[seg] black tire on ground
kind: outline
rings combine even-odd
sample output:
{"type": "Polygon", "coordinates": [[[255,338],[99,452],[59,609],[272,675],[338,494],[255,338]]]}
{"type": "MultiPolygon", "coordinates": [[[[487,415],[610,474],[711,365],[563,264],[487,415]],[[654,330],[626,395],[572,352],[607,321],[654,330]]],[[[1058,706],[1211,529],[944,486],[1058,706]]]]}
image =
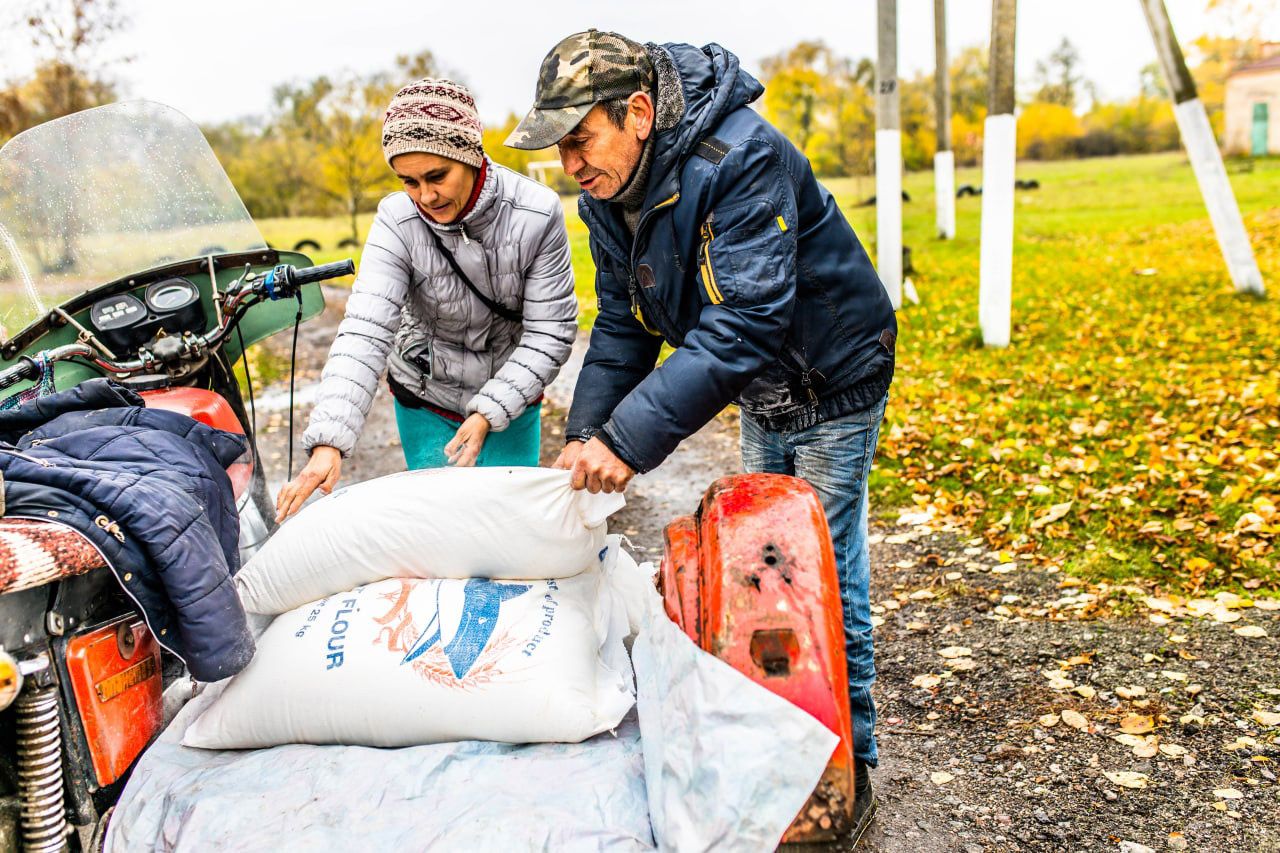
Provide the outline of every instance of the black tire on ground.
{"type": "Polygon", "coordinates": [[[298,241],[293,247],[294,251],[303,251],[308,249],[316,251],[321,250],[321,246],[317,241],[307,238],[298,241]]]}
{"type": "Polygon", "coordinates": [[[345,238],[338,243],[338,248],[360,248],[360,243],[353,238],[345,238]]]}

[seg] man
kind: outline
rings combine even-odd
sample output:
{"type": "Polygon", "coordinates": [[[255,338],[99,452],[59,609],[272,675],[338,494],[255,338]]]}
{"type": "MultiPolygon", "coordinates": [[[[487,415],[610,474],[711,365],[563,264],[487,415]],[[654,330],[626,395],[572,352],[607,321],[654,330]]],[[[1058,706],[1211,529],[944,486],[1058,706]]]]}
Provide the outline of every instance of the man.
{"type": "Polygon", "coordinates": [[[816,488],[829,520],[840,576],[858,767],[855,835],[862,834],[875,809],[867,768],[877,765],[871,685],[874,680],[867,543],[867,479],[893,371],[896,324],[891,304],[861,245],[828,191],[817,183],[807,159],[781,133],[748,107],[764,90],[720,45],[638,44],[616,34],[592,30],[570,36],[552,49],[542,64],[534,107],[506,141],[513,148],[538,149],[557,144],[564,169],[584,190],[578,208],[590,231],[599,309],[568,420],[567,444],[556,465],[572,469],[574,487],[607,492],[623,489],[635,473],[652,470],[681,442],[736,399],[742,410],[741,446],[745,470],[800,475],[816,488]],[[677,349],[659,368],[654,368],[664,339],[677,349]]]}

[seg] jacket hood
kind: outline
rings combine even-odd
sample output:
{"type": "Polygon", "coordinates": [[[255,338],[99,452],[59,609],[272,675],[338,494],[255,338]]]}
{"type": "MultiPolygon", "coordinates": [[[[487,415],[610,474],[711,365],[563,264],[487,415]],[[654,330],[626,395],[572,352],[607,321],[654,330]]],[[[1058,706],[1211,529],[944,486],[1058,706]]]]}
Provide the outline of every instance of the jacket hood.
{"type": "Polygon", "coordinates": [[[657,135],[650,196],[655,195],[654,189],[671,187],[670,191],[659,196],[659,201],[668,197],[678,189],[676,176],[681,166],[701,140],[710,135],[714,129],[729,113],[758,99],[764,93],[764,87],[751,75],[742,69],[738,57],[718,44],[712,43],[700,49],[687,44],[666,44],[661,47],[668,52],[678,72],[685,104],[684,116],[674,127],[657,135]]]}

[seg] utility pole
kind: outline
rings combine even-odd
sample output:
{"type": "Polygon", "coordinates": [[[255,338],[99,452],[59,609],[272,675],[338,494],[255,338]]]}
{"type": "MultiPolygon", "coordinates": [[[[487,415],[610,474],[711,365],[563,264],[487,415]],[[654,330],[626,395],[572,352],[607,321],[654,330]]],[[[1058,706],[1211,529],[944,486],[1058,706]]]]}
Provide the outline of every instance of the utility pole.
{"type": "Polygon", "coordinates": [[[1235,197],[1227,177],[1217,142],[1176,38],[1163,0],[1140,0],[1152,34],[1159,60],[1175,104],[1175,117],[1218,242],[1236,291],[1262,296],[1265,289],[1235,197]]]}
{"type": "Polygon", "coordinates": [[[989,106],[984,128],[983,179],[981,223],[979,317],[984,345],[1003,347],[1010,343],[1016,142],[1014,67],[1016,24],[1016,0],[992,0],[991,40],[989,50],[989,106]]]}
{"type": "Polygon", "coordinates": [[[955,183],[954,156],[950,145],[951,127],[950,92],[945,19],[946,9],[946,0],[934,0],[935,42],[935,97],[936,151],[934,159],[935,173],[936,220],[938,236],[942,239],[953,239],[955,235],[955,183]]]}
{"type": "Polygon", "coordinates": [[[897,51],[896,0],[878,0],[877,13],[878,36],[876,134],[876,148],[877,270],[896,311],[902,307],[902,170],[897,51]]]}

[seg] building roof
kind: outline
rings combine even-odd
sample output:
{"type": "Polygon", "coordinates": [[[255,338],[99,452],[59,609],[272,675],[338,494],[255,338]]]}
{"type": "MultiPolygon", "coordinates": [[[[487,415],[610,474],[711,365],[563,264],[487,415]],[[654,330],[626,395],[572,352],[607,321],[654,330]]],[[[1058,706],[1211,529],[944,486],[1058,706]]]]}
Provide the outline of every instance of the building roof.
{"type": "Polygon", "coordinates": [[[1280,71],[1280,53],[1271,56],[1240,67],[1231,72],[1230,77],[1243,74],[1270,71],[1280,71]]]}

